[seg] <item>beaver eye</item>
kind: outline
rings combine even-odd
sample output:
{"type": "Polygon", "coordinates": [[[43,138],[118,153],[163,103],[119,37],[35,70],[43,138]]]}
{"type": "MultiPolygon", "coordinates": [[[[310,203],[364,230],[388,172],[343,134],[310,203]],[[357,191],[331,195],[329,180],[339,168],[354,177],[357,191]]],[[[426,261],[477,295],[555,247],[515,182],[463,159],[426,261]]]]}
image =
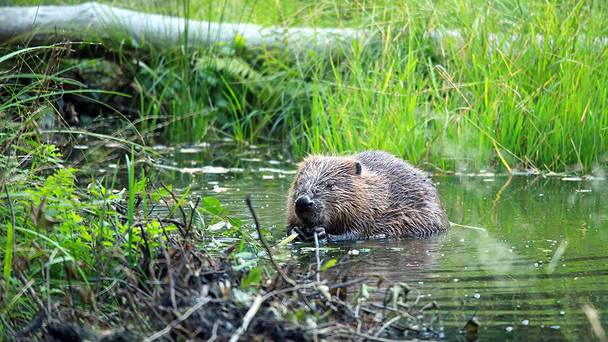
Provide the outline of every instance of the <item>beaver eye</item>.
{"type": "Polygon", "coordinates": [[[332,190],[335,186],[335,184],[333,183],[327,183],[326,182],[325,187],[328,190],[332,190]]]}

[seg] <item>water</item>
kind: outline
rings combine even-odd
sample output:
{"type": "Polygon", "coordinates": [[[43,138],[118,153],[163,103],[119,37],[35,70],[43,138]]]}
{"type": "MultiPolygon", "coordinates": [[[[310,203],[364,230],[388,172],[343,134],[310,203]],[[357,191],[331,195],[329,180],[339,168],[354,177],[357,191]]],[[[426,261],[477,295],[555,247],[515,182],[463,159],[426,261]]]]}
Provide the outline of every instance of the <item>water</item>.
{"type": "MultiPolygon", "coordinates": [[[[582,310],[583,304],[591,304],[603,314],[600,322],[608,329],[608,181],[557,177],[525,176],[489,176],[447,176],[435,178],[451,221],[482,228],[453,227],[447,234],[426,240],[348,242],[332,245],[335,249],[322,255],[325,259],[357,250],[359,255],[350,255],[354,259],[365,260],[367,264],[355,264],[348,269],[352,276],[369,276],[373,284],[379,275],[386,279],[385,283],[404,282],[419,290],[420,302],[436,301],[440,305],[439,316],[444,324],[447,340],[464,339],[458,332],[474,314],[481,323],[480,340],[594,340],[586,317],[582,310]]],[[[295,165],[287,161],[266,161],[266,157],[239,158],[239,168],[231,170],[203,167],[198,150],[184,150],[171,154],[170,168],[189,168],[184,172],[162,168],[164,181],[179,186],[191,185],[196,194],[217,196],[236,217],[250,219],[242,198],[251,193],[263,225],[273,227],[274,236],[283,237],[285,222],[285,201],[295,165]]],[[[309,258],[301,257],[301,263],[309,262],[309,258]]]]}

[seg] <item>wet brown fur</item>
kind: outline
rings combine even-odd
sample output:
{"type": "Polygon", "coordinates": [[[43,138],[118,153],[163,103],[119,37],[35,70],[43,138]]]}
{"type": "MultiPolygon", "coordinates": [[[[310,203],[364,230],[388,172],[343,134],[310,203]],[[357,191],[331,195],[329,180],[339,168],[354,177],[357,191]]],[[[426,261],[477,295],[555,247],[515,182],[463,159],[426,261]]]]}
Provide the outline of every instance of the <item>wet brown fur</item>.
{"type": "Polygon", "coordinates": [[[426,236],[446,230],[449,226],[449,222],[436,189],[429,178],[421,171],[402,160],[388,153],[380,151],[368,151],[350,156],[310,156],[300,163],[298,171],[289,191],[287,208],[288,227],[324,227],[327,234],[334,235],[346,234],[354,238],[369,238],[383,235],[389,237],[426,236]],[[302,195],[307,195],[314,200],[315,217],[309,222],[305,222],[295,213],[295,200],[302,195]],[[360,175],[356,175],[356,165],[358,161],[362,167],[360,175]]]}

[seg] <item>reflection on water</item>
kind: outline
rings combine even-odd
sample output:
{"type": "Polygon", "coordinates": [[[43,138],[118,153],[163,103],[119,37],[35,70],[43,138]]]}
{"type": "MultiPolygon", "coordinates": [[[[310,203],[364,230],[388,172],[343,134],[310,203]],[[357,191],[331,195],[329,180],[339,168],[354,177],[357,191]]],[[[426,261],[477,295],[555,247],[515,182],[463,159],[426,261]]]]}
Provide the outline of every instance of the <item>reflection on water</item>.
{"type": "MultiPolygon", "coordinates": [[[[451,221],[472,226],[485,227],[485,231],[470,228],[454,227],[445,235],[426,240],[348,242],[335,245],[341,255],[355,249],[360,252],[351,258],[364,260],[366,264],[353,264],[348,271],[355,276],[384,277],[387,282],[403,281],[418,289],[426,302],[433,299],[438,303],[448,339],[463,339],[457,332],[471,316],[476,315],[482,325],[481,340],[594,340],[581,306],[589,302],[603,314],[602,323],[608,329],[608,180],[585,181],[576,179],[563,180],[558,177],[445,177],[435,178],[451,221]]],[[[269,163],[254,158],[241,160],[240,169],[225,174],[163,170],[162,178],[176,186],[192,185],[196,193],[217,196],[235,215],[249,220],[243,201],[245,194],[252,194],[263,224],[272,226],[276,236],[284,234],[285,200],[292,175],[293,165],[277,161],[269,163]]],[[[193,167],[195,156],[176,155],[173,167],[193,167]]]]}

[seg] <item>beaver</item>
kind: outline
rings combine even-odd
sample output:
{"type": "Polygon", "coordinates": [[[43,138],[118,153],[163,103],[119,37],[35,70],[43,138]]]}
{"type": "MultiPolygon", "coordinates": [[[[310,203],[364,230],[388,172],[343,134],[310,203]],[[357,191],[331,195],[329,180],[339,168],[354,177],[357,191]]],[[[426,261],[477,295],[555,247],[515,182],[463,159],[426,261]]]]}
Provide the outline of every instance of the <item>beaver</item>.
{"type": "Polygon", "coordinates": [[[424,237],[447,230],[449,222],[437,191],[434,185],[425,173],[391,154],[383,151],[368,151],[348,156],[331,156],[311,155],[301,162],[288,194],[287,217],[289,233],[296,231],[302,240],[310,240],[314,232],[318,233],[318,237],[333,240],[415,237],[424,237]]]}

